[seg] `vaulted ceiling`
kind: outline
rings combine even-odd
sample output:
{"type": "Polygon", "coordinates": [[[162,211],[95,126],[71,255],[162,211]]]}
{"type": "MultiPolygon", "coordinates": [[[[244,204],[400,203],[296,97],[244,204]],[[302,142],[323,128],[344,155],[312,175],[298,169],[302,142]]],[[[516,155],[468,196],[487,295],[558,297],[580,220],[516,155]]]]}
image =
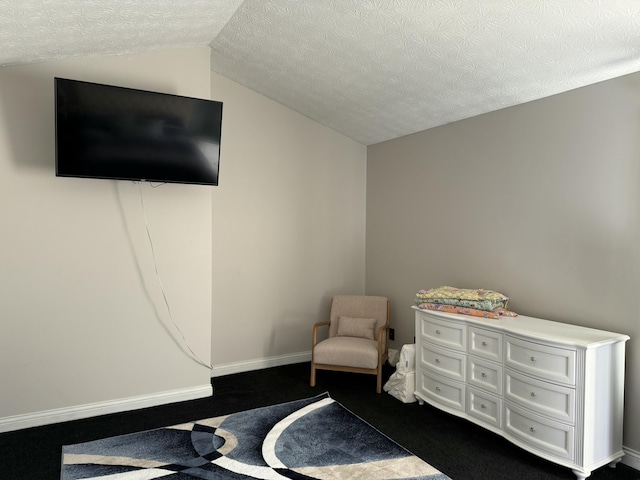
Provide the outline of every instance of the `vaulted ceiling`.
{"type": "Polygon", "coordinates": [[[211,69],[366,145],[368,145],[634,72],[640,71],[640,1],[634,0],[235,0],[1,0],[0,5],[0,66],[6,66],[87,56],[124,54],[179,47],[211,46],[211,69]]]}

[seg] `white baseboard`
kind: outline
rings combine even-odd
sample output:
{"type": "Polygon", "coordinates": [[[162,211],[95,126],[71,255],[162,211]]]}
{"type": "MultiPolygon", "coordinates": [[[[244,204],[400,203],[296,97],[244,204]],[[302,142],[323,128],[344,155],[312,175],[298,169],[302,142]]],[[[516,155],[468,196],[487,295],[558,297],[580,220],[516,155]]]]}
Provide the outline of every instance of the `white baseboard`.
{"type": "Polygon", "coordinates": [[[296,353],[244,361],[213,366],[211,374],[211,377],[217,377],[232,374],[239,373],[273,367],[297,363],[310,362],[311,358],[311,351],[296,353]]]}
{"type": "Polygon", "coordinates": [[[28,414],[0,418],[0,433],[56,423],[133,410],[212,396],[213,390],[211,384],[201,386],[127,398],[72,407],[56,409],[28,414]]]}
{"type": "Polygon", "coordinates": [[[640,452],[639,452],[623,447],[623,450],[625,454],[620,462],[630,467],[640,471],[640,452]]]}

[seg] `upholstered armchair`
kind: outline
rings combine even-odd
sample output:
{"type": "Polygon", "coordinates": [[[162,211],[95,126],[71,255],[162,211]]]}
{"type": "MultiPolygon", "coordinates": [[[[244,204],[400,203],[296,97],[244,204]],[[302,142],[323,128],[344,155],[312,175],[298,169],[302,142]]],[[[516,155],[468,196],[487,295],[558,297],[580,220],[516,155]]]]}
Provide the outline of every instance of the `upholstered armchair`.
{"type": "Polygon", "coordinates": [[[310,386],[316,386],[316,370],[328,370],[377,375],[377,394],[382,391],[382,367],[388,358],[389,328],[389,307],[390,303],[386,297],[374,296],[337,295],[332,298],[329,321],[319,322],[314,325],[313,332],[310,386]],[[318,332],[321,327],[328,327],[328,338],[318,342],[318,332]]]}

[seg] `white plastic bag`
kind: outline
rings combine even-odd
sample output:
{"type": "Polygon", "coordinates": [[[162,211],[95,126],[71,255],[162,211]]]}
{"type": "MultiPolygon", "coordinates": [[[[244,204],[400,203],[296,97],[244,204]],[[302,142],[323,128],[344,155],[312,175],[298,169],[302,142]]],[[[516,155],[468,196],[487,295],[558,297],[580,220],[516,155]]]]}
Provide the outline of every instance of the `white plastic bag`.
{"type": "Polygon", "coordinates": [[[388,361],[390,365],[394,366],[398,363],[399,359],[399,351],[395,349],[389,348],[388,351],[388,361]]]}
{"type": "Polygon", "coordinates": [[[399,360],[396,366],[396,372],[392,374],[383,387],[383,390],[404,403],[412,403],[417,401],[414,395],[415,387],[415,344],[407,344],[402,347],[399,360]]]}

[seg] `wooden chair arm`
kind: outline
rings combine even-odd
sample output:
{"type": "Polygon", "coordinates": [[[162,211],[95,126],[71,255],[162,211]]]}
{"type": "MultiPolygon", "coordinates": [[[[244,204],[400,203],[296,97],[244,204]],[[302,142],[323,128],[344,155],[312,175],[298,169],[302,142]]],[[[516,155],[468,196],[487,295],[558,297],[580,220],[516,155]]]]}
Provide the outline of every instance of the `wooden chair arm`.
{"type": "Polygon", "coordinates": [[[386,329],[385,338],[385,347],[384,349],[385,353],[388,352],[389,342],[388,336],[388,332],[390,328],[390,324],[386,324],[378,328],[378,348],[379,356],[382,355],[383,349],[382,338],[383,340],[383,333],[386,329]]]}
{"type": "Polygon", "coordinates": [[[319,327],[325,326],[329,326],[330,325],[330,321],[324,321],[322,322],[318,322],[314,324],[313,330],[312,349],[314,348],[317,343],[317,334],[319,327]]]}

